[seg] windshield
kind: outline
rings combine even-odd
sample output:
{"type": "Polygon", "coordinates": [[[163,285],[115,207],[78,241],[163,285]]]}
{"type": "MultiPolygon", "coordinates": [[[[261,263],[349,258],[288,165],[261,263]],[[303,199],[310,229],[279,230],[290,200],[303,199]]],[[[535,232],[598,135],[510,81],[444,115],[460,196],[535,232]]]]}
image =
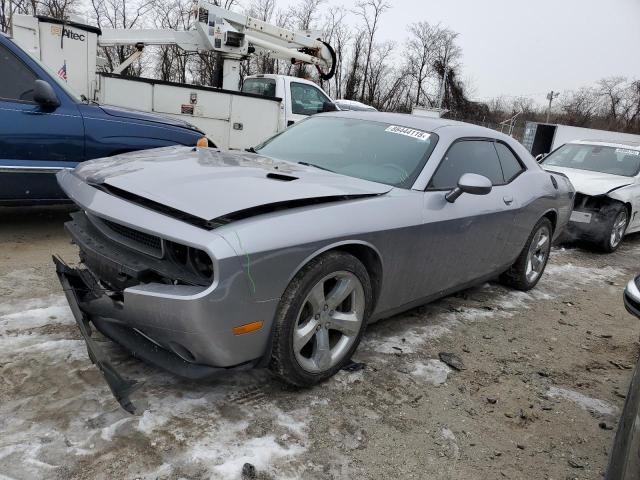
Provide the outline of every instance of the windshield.
{"type": "Polygon", "coordinates": [[[595,145],[573,144],[566,144],[550,154],[541,162],[546,166],[555,166],[599,172],[609,174],[625,176],[636,176],[640,170],[640,151],[631,149],[595,145]]]}
{"type": "Polygon", "coordinates": [[[312,165],[330,171],[354,177],[404,188],[410,188],[427,160],[437,141],[437,135],[419,130],[385,123],[330,116],[315,116],[298,123],[256,148],[257,153],[277,159],[312,165]]]}
{"type": "Polygon", "coordinates": [[[266,78],[249,78],[244,81],[242,89],[243,93],[248,93],[255,94],[268,97],[275,97],[276,92],[276,83],[274,79],[266,78]]]}

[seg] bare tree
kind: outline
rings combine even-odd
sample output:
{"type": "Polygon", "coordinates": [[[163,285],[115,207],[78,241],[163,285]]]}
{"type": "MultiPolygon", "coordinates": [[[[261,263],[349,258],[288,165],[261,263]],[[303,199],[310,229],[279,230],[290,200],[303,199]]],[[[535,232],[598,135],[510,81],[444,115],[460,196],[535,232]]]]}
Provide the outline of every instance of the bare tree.
{"type": "MultiPolygon", "coordinates": [[[[148,15],[154,11],[155,4],[155,0],[91,0],[91,6],[93,15],[96,22],[100,27],[126,29],[139,28],[144,22],[148,15]]],[[[129,46],[106,47],[103,50],[110,71],[116,66],[121,63],[135,51],[135,47],[129,46]]],[[[130,76],[140,76],[142,71],[142,66],[140,61],[129,66],[126,71],[130,76]]]]}
{"type": "Polygon", "coordinates": [[[334,92],[335,98],[342,98],[342,85],[344,74],[343,64],[351,31],[346,25],[345,18],[348,11],[343,7],[332,7],[328,12],[325,30],[325,39],[333,47],[336,54],[336,61],[335,74],[333,80],[333,89],[330,82],[327,86],[328,94],[334,92]]]}
{"type": "Polygon", "coordinates": [[[439,46],[443,39],[445,32],[439,25],[433,26],[425,21],[412,23],[408,28],[410,35],[406,42],[407,65],[411,76],[416,82],[417,90],[415,100],[415,105],[423,105],[422,94],[424,93],[427,104],[431,105],[432,103],[428,98],[425,89],[425,82],[435,73],[434,69],[434,65],[439,46]]]}
{"type": "Polygon", "coordinates": [[[359,31],[356,36],[353,43],[350,61],[348,64],[347,75],[344,90],[344,99],[356,99],[363,78],[360,74],[361,62],[363,54],[365,41],[365,31],[359,31]]]}
{"type": "Polygon", "coordinates": [[[598,83],[598,93],[605,103],[608,117],[613,124],[618,120],[619,112],[619,108],[623,100],[624,94],[624,87],[626,82],[626,78],[621,76],[615,76],[600,80],[598,83]]]}
{"type": "MultiPolygon", "coordinates": [[[[300,0],[297,5],[290,7],[289,14],[292,19],[292,27],[299,30],[310,30],[317,19],[319,11],[319,6],[326,0],[300,0]]],[[[305,79],[308,75],[305,64],[300,63],[296,65],[294,75],[305,79]]]]}
{"type": "Polygon", "coordinates": [[[379,25],[379,21],[382,14],[392,6],[385,0],[358,0],[354,13],[363,20],[366,33],[366,49],[365,60],[362,84],[361,98],[365,98],[365,91],[375,36],[379,25]]]}
{"type": "Polygon", "coordinates": [[[66,19],[71,15],[77,13],[80,5],[80,0],[0,0],[0,31],[5,32],[10,31],[13,14],[39,15],[43,15],[59,19],[66,19]]]}
{"type": "Polygon", "coordinates": [[[565,116],[564,121],[572,125],[583,127],[587,127],[591,122],[598,109],[598,94],[591,88],[583,87],[576,91],[570,92],[562,98],[560,104],[565,116]]]}

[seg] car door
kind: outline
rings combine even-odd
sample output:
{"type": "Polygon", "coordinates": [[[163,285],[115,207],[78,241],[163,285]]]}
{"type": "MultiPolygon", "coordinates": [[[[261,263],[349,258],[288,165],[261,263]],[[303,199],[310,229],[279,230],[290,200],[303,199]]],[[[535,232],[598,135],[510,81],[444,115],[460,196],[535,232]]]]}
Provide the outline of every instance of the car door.
{"type": "Polygon", "coordinates": [[[509,185],[505,185],[504,177],[493,139],[474,138],[457,140],[449,147],[432,177],[424,194],[424,222],[422,235],[426,244],[423,271],[428,272],[424,280],[424,295],[433,295],[493,274],[497,274],[504,265],[503,250],[507,243],[513,221],[513,213],[517,208],[517,200],[509,185]],[[451,204],[445,198],[445,194],[455,188],[460,177],[466,173],[475,173],[489,178],[493,186],[491,192],[485,195],[475,195],[464,193],[451,204]]]}
{"type": "Polygon", "coordinates": [[[0,84],[0,202],[36,203],[42,201],[59,199],[64,197],[55,180],[55,172],[63,168],[72,167],[84,159],[84,125],[76,104],[63,95],[63,91],[52,84],[61,104],[56,108],[45,108],[34,101],[34,88],[35,80],[40,78],[51,84],[51,79],[37,74],[35,70],[28,65],[5,45],[0,44],[0,70],[2,77],[0,84]]]}
{"type": "Polygon", "coordinates": [[[287,117],[287,127],[296,122],[308,117],[310,115],[322,112],[324,104],[331,101],[320,89],[312,85],[306,83],[291,81],[289,84],[288,93],[289,97],[287,117]]]}

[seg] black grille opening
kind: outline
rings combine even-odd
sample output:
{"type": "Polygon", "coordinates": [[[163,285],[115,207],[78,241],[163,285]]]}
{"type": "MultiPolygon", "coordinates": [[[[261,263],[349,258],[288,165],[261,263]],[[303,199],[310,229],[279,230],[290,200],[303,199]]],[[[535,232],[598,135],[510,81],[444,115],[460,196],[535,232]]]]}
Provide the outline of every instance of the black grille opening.
{"type": "Polygon", "coordinates": [[[126,226],[104,219],[101,220],[112,230],[116,233],[134,242],[155,250],[161,251],[161,239],[156,236],[142,232],[126,226]]]}

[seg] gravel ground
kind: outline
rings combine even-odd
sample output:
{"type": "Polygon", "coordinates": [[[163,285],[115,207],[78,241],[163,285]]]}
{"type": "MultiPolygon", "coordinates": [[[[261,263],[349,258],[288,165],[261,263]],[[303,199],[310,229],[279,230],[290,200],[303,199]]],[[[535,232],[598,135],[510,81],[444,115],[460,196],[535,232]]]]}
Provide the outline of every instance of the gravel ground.
{"type": "Polygon", "coordinates": [[[227,479],[240,478],[243,463],[252,463],[261,479],[498,478],[601,478],[638,351],[639,323],[625,312],[620,296],[625,283],[640,270],[640,236],[630,236],[616,254],[600,255],[572,247],[554,249],[547,271],[537,288],[525,295],[489,283],[370,326],[354,360],[366,364],[362,371],[341,373],[321,386],[306,390],[288,388],[264,371],[237,372],[208,383],[185,382],[135,361],[105,339],[100,342],[117,360],[119,368],[127,377],[147,380],[133,398],[141,413],[132,417],[118,407],[96,368],[92,366],[56,279],[49,256],[56,252],[73,261],[76,253],[61,228],[69,209],[0,209],[0,440],[0,479],[113,479],[227,479]],[[439,359],[441,353],[454,353],[463,363],[463,370],[453,370],[439,359]]]}

